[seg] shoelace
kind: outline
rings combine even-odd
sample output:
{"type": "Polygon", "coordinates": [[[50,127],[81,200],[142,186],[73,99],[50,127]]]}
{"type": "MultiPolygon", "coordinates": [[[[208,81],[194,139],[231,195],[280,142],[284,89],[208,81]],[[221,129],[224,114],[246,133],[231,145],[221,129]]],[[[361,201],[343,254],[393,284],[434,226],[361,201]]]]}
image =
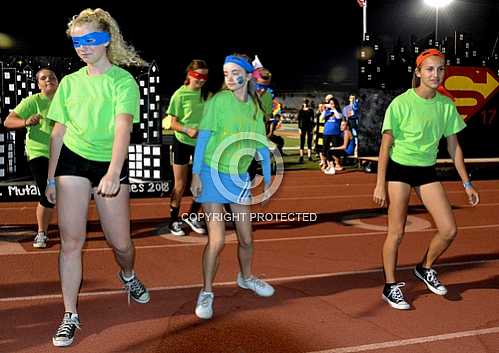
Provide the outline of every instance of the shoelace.
{"type": "Polygon", "coordinates": [[[73,324],[76,328],[80,329],[80,325],[78,321],[71,318],[65,317],[63,320],[56,333],[56,336],[69,336],[69,335],[73,328],[73,324]]]}
{"type": "Polygon", "coordinates": [[[141,282],[135,277],[132,279],[124,283],[124,287],[128,294],[128,305],[130,305],[130,297],[132,292],[137,293],[139,298],[144,291],[145,293],[145,288],[141,282]]]}
{"type": "Polygon", "coordinates": [[[198,305],[200,305],[204,307],[208,306],[210,301],[211,301],[212,295],[209,293],[205,293],[201,294],[199,299],[198,301],[198,305]]]}
{"type": "Polygon", "coordinates": [[[254,284],[254,286],[257,287],[264,288],[266,287],[266,283],[262,280],[255,277],[252,277],[244,281],[249,284],[255,283],[254,284]]]}
{"type": "Polygon", "coordinates": [[[405,286],[405,282],[401,282],[399,283],[394,285],[393,284],[389,293],[389,297],[390,297],[397,301],[397,302],[404,301],[403,293],[402,292],[400,288],[405,286]]]}
{"type": "Polygon", "coordinates": [[[426,273],[426,277],[427,281],[431,282],[433,286],[437,287],[441,285],[437,277],[437,273],[435,270],[431,269],[428,269],[426,273]]]}
{"type": "Polygon", "coordinates": [[[45,240],[47,238],[45,234],[41,232],[39,234],[38,232],[36,236],[35,237],[35,242],[37,242],[45,240]]]}

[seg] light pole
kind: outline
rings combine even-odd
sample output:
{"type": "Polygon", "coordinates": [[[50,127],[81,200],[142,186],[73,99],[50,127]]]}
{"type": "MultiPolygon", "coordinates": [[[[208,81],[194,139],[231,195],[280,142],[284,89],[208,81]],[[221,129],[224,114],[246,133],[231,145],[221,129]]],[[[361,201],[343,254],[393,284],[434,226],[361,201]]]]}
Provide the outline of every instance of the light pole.
{"type": "Polygon", "coordinates": [[[424,2],[428,5],[432,7],[435,7],[436,13],[435,32],[435,43],[438,39],[438,18],[439,8],[444,7],[451,3],[454,0],[424,0],[424,2]]]}

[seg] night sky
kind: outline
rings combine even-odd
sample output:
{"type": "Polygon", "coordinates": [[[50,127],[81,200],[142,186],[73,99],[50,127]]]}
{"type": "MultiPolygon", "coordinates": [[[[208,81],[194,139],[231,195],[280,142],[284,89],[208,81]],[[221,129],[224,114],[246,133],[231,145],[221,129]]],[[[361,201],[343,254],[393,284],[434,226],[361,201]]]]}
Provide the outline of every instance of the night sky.
{"type": "MultiPolygon", "coordinates": [[[[23,1],[9,9],[16,15],[6,16],[7,10],[3,3],[0,31],[14,38],[16,46],[9,50],[0,49],[1,54],[68,56],[75,55],[70,41],[65,35],[66,24],[72,16],[87,7],[101,7],[109,11],[118,22],[127,41],[134,45],[147,61],[155,60],[159,63],[164,93],[169,95],[182,83],[186,66],[192,58],[204,58],[211,67],[211,82],[217,86],[222,80],[221,68],[224,56],[234,52],[242,52],[259,56],[263,64],[271,70],[274,78],[273,83],[277,90],[301,89],[307,81],[333,89],[356,85],[357,72],[356,55],[362,34],[362,11],[355,0],[336,0],[326,2],[310,1],[289,5],[290,1],[282,2],[231,2],[215,5],[211,2],[197,3],[185,1],[175,2],[175,9],[161,10],[152,1],[134,2],[143,6],[139,7],[123,2],[99,1],[68,1],[63,4],[50,2],[46,9],[40,4],[27,6],[23,1]],[[332,73],[343,72],[344,81],[338,82],[331,81],[332,73]]],[[[391,47],[398,38],[408,45],[411,33],[420,38],[433,34],[435,24],[435,10],[426,6],[422,0],[368,0],[368,32],[373,32],[382,39],[386,47],[391,47]]],[[[490,53],[498,32],[499,0],[455,0],[450,6],[439,11],[439,38],[448,35],[453,35],[454,31],[470,33],[475,40],[490,53]]],[[[164,2],[164,6],[170,6],[171,2],[164,2]]]]}

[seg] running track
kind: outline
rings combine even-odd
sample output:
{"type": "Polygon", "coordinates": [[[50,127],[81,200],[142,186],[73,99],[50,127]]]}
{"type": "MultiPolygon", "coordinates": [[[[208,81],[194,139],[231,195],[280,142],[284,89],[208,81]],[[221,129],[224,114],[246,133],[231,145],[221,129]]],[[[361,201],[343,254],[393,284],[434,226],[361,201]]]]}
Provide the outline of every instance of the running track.
{"type": "MultiPolygon", "coordinates": [[[[200,266],[204,239],[200,236],[174,237],[160,233],[168,208],[167,199],[148,199],[132,200],[132,230],[137,252],[136,267],[138,274],[151,291],[151,303],[144,305],[128,303],[116,276],[118,269],[97,223],[90,222],[84,258],[84,279],[79,304],[82,327],[68,352],[222,352],[226,353],[287,352],[327,353],[358,352],[410,353],[414,352],[465,353],[497,352],[499,348],[499,189],[497,181],[476,181],[482,201],[475,209],[469,207],[459,182],[444,182],[460,228],[458,238],[436,266],[450,293],[444,298],[429,292],[412,274],[412,268],[420,259],[434,231],[430,218],[414,195],[411,201],[409,228],[399,253],[399,281],[406,281],[405,293],[414,310],[400,311],[389,308],[380,298],[383,280],[380,254],[385,232],[386,216],[370,201],[376,175],[349,171],[329,177],[317,171],[286,172],[283,184],[265,210],[269,212],[317,212],[319,218],[314,222],[267,222],[254,225],[255,252],[254,273],[269,280],[277,289],[272,298],[260,298],[235,286],[235,277],[238,270],[233,231],[228,229],[228,242],[222,254],[215,292],[215,317],[209,321],[201,321],[194,316],[193,310],[202,279],[200,266]]],[[[15,242],[9,228],[0,232],[0,352],[59,352],[61,348],[52,347],[51,339],[61,319],[63,309],[57,270],[58,236],[56,228],[50,233],[51,243],[47,249],[34,250],[27,233],[16,234],[21,241],[15,242]]],[[[34,224],[34,204],[11,204],[0,206],[0,218],[3,224],[34,224]]],[[[187,198],[182,204],[185,210],[191,201],[187,198]]],[[[92,209],[90,219],[96,219],[92,209]]]]}

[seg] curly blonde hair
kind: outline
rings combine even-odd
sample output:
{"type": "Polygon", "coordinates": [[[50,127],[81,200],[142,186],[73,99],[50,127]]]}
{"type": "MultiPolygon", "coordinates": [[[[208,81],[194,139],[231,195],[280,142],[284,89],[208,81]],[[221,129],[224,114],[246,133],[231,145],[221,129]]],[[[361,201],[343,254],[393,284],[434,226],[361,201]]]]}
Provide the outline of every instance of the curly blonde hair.
{"type": "Polygon", "coordinates": [[[111,38],[110,43],[107,49],[107,55],[110,62],[120,66],[146,66],[149,64],[141,58],[133,47],[125,42],[115,19],[106,11],[100,8],[94,9],[87,8],[73,17],[68,24],[67,35],[70,36],[72,31],[75,26],[89,23],[93,24],[101,31],[110,33],[111,38]]]}

